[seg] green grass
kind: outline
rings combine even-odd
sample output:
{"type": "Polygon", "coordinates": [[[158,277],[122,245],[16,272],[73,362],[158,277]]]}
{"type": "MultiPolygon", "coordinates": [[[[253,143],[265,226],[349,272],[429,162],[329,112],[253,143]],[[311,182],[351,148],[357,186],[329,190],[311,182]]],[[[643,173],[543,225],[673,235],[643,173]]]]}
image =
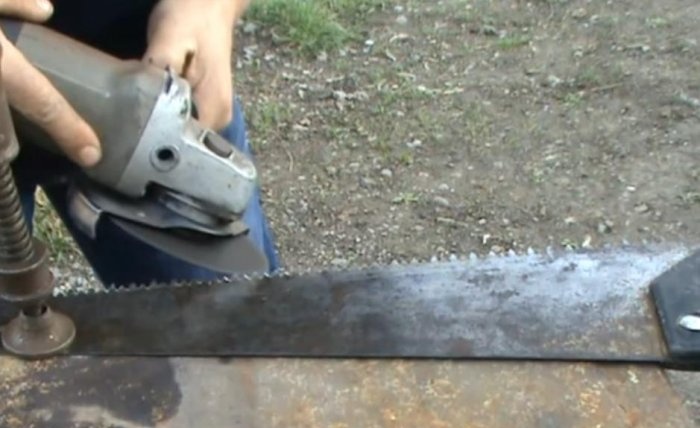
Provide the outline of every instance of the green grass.
{"type": "Polygon", "coordinates": [[[412,192],[403,192],[391,200],[393,204],[409,204],[416,203],[420,201],[419,195],[412,192]]]}
{"type": "Polygon", "coordinates": [[[651,18],[647,18],[645,22],[648,28],[654,29],[665,28],[671,25],[671,24],[666,18],[660,17],[649,17],[651,18]]]}
{"type": "Polygon", "coordinates": [[[498,39],[497,44],[498,47],[503,50],[508,50],[518,48],[526,45],[530,42],[530,38],[526,36],[522,35],[514,35],[512,36],[508,36],[498,39]]]}
{"type": "Polygon", "coordinates": [[[250,111],[250,129],[257,131],[260,135],[259,139],[264,140],[273,136],[275,131],[280,125],[285,123],[290,120],[292,116],[290,108],[286,105],[271,101],[264,101],[257,105],[250,111]]]}
{"type": "Polygon", "coordinates": [[[581,105],[583,101],[583,100],[582,96],[577,93],[570,92],[565,95],[563,100],[566,105],[570,107],[577,107],[581,105]]]}
{"type": "Polygon", "coordinates": [[[358,33],[357,24],[365,18],[368,13],[385,5],[385,0],[253,0],[244,19],[257,24],[274,35],[277,39],[289,44],[307,54],[315,55],[321,52],[329,52],[339,49],[349,42],[360,39],[358,33]]]}
{"type": "Polygon", "coordinates": [[[603,79],[600,71],[593,67],[584,67],[575,77],[575,83],[578,88],[590,88],[602,85],[603,83],[603,79]]]}
{"type": "Polygon", "coordinates": [[[51,260],[56,263],[61,264],[68,261],[71,257],[80,256],[80,251],[60,218],[46,196],[40,189],[36,194],[35,201],[35,213],[34,224],[35,236],[48,246],[50,254],[51,260]]]}

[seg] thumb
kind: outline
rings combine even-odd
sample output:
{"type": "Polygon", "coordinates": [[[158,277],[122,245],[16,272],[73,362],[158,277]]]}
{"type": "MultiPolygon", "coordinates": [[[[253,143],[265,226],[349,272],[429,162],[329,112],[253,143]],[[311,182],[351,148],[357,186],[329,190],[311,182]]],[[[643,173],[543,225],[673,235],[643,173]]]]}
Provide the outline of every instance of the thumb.
{"type": "Polygon", "coordinates": [[[48,20],[53,13],[54,9],[52,2],[49,0],[0,0],[0,14],[31,21],[42,22],[48,20]]]}

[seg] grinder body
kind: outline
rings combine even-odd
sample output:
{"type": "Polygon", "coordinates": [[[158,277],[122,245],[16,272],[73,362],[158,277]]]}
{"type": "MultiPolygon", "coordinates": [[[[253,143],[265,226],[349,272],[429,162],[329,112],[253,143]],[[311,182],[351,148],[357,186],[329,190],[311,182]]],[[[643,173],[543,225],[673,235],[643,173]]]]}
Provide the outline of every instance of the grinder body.
{"type": "MultiPolygon", "coordinates": [[[[194,116],[190,88],[186,81],[170,71],[136,60],[120,60],[40,25],[6,19],[0,21],[0,26],[8,38],[39,71],[43,73],[72,106],[93,128],[101,141],[104,158],[95,166],[85,170],[85,174],[98,183],[129,197],[143,197],[152,185],[192,199],[200,210],[229,221],[241,218],[257,184],[257,173],[254,163],[214,132],[202,127],[194,116]]],[[[13,110],[18,136],[21,142],[28,141],[58,153],[57,145],[45,132],[13,110]]]]}
{"type": "MultiPolygon", "coordinates": [[[[136,148],[164,85],[163,73],[134,60],[120,60],[76,42],[47,28],[12,20],[3,20],[1,27],[8,38],[38,70],[42,72],[71,105],[93,128],[101,141],[104,161],[86,171],[89,176],[109,187],[115,187],[119,182],[124,171],[136,148]]],[[[42,130],[14,111],[15,125],[21,140],[30,141],[58,154],[58,148],[49,136],[42,130]]]]}
{"type": "MultiPolygon", "coordinates": [[[[269,267],[267,259],[248,237],[248,228],[242,219],[257,186],[257,171],[252,161],[222,137],[198,123],[188,82],[171,71],[137,60],[121,60],[40,25],[0,18],[0,27],[8,38],[34,67],[38,69],[97,133],[102,147],[102,158],[96,166],[83,169],[84,176],[74,184],[68,198],[69,210],[78,228],[95,239],[100,221],[105,215],[120,228],[155,247],[194,264],[222,272],[263,272],[269,267]]],[[[57,154],[63,154],[55,142],[45,131],[13,109],[13,119],[20,144],[35,144],[57,154]]]]}

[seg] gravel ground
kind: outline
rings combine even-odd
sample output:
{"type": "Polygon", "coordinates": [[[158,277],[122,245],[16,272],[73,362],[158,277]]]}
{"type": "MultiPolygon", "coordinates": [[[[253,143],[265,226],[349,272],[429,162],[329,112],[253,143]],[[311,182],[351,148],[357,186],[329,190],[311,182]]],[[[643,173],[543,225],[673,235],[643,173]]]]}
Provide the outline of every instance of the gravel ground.
{"type": "MultiPolygon", "coordinates": [[[[551,246],[593,247],[624,242],[699,242],[700,199],[697,138],[700,133],[700,4],[695,0],[599,0],[451,1],[399,1],[386,4],[361,24],[360,39],[336,51],[303,56],[263,26],[245,22],[237,38],[236,88],[244,103],[262,177],[265,202],[285,266],[295,269],[431,258],[472,252],[483,253],[551,246]]],[[[693,406],[700,382],[687,375],[673,377],[688,393],[693,406]]]]}
{"type": "Polygon", "coordinates": [[[696,2],[675,0],[666,2],[465,2],[403,3],[373,16],[361,42],[335,56],[321,55],[315,60],[302,59],[270,42],[263,32],[240,36],[237,87],[245,102],[263,179],[265,199],[285,262],[293,267],[417,258],[454,253],[518,250],[549,245],[581,247],[623,242],[696,241],[700,232],[694,225],[700,199],[696,190],[698,147],[691,141],[698,135],[700,103],[697,14],[700,6],[696,2]]]}

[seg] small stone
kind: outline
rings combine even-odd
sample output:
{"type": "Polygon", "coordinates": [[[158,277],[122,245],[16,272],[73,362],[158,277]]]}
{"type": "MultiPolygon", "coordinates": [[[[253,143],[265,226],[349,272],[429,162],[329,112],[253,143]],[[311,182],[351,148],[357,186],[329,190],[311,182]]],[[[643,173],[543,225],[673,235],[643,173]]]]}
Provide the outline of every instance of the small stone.
{"type": "Polygon", "coordinates": [[[680,101],[681,101],[691,107],[698,108],[700,108],[700,99],[688,96],[687,94],[683,93],[682,92],[679,96],[680,101]]]}
{"type": "Polygon", "coordinates": [[[419,147],[422,146],[422,141],[418,139],[415,139],[411,141],[406,143],[407,147],[414,149],[419,147]]]}
{"type": "Polygon", "coordinates": [[[581,247],[586,249],[591,248],[592,237],[590,235],[586,235],[583,242],[582,241],[581,247]]]}
{"type": "Polygon", "coordinates": [[[361,177],[360,180],[360,185],[365,188],[369,188],[374,186],[376,183],[376,181],[370,178],[365,177],[361,177]]]}
{"type": "Polygon", "coordinates": [[[244,25],[242,30],[244,34],[252,34],[256,32],[258,28],[258,25],[253,22],[246,22],[244,25]]]}
{"type": "Polygon", "coordinates": [[[651,209],[649,207],[646,203],[642,203],[637,205],[634,207],[635,212],[642,214],[647,212],[651,209]]]}
{"type": "Polygon", "coordinates": [[[442,183],[438,186],[438,190],[441,191],[445,192],[450,190],[450,186],[445,183],[442,183]]]}
{"type": "Polygon", "coordinates": [[[389,169],[385,168],[380,171],[381,175],[388,178],[391,178],[393,175],[392,171],[389,169]]]}
{"type": "Polygon", "coordinates": [[[338,172],[336,167],[332,166],[327,166],[326,169],[327,174],[331,176],[335,176],[337,173],[338,172]]]}
{"type": "Polygon", "coordinates": [[[404,7],[401,5],[398,5],[394,6],[394,11],[397,13],[402,13],[404,11],[404,7]]]}
{"type": "Polygon", "coordinates": [[[418,232],[422,232],[424,229],[424,227],[420,225],[415,225],[414,227],[414,231],[418,232]]]}
{"type": "Polygon", "coordinates": [[[401,15],[396,18],[396,22],[401,25],[404,25],[408,23],[408,19],[405,15],[401,15]]]}
{"type": "Polygon", "coordinates": [[[256,52],[257,46],[247,46],[243,48],[243,56],[245,60],[249,62],[253,60],[256,55],[256,52]]]}
{"type": "Polygon", "coordinates": [[[439,196],[435,196],[433,199],[434,203],[439,206],[448,207],[450,206],[450,204],[449,200],[443,197],[439,196]]]}
{"type": "Polygon", "coordinates": [[[599,233],[602,234],[607,234],[611,232],[612,232],[612,224],[613,223],[607,221],[599,223],[597,228],[599,233]]]}
{"type": "Polygon", "coordinates": [[[331,261],[331,265],[339,267],[343,267],[348,265],[348,260],[346,259],[340,258],[336,258],[331,261]]]}
{"type": "Polygon", "coordinates": [[[561,79],[554,75],[549,75],[547,78],[546,82],[548,87],[554,88],[558,86],[562,81],[561,79]]]}
{"type": "Polygon", "coordinates": [[[487,36],[497,36],[499,33],[495,26],[489,25],[484,25],[481,29],[482,34],[483,34],[487,36]]]}
{"type": "Polygon", "coordinates": [[[504,249],[502,246],[498,245],[494,245],[491,247],[491,251],[497,254],[501,253],[505,250],[504,249]]]}
{"type": "Polygon", "coordinates": [[[576,19],[581,19],[586,17],[587,16],[587,12],[586,9],[582,8],[578,8],[572,13],[572,17],[576,19]]]}
{"type": "Polygon", "coordinates": [[[87,280],[81,277],[72,277],[74,287],[79,288],[83,288],[87,286],[88,284],[87,280]]]}
{"type": "Polygon", "coordinates": [[[341,90],[338,90],[333,92],[333,98],[338,101],[341,102],[343,102],[348,98],[347,93],[341,90]]]}

